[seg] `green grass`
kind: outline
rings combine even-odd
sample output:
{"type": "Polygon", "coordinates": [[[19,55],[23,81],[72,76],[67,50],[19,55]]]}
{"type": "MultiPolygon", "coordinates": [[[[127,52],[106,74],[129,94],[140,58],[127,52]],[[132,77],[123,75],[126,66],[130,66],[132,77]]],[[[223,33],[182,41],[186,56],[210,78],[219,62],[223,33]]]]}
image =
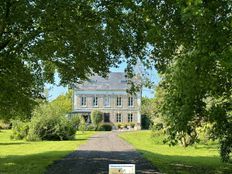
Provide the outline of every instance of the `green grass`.
{"type": "Polygon", "coordinates": [[[64,157],[78,148],[81,144],[85,143],[90,136],[94,134],[94,132],[86,132],[83,134],[79,132],[76,135],[76,139],[69,141],[47,141],[31,142],[20,140],[21,141],[10,140],[10,136],[11,132],[10,130],[4,130],[0,132],[0,173],[3,174],[7,173],[8,174],[40,174],[44,172],[47,166],[53,163],[53,161],[60,159],[64,157]]]}
{"type": "Polygon", "coordinates": [[[218,151],[218,144],[202,145],[197,145],[186,148],[179,146],[170,147],[161,143],[162,141],[162,136],[158,136],[155,138],[151,138],[151,131],[138,131],[136,132],[128,132],[118,135],[122,138],[127,141],[131,144],[147,159],[153,163],[153,165],[157,167],[162,173],[168,173],[172,174],[177,173],[190,174],[188,173],[195,174],[206,174],[210,173],[215,174],[222,174],[220,173],[227,174],[232,173],[232,163],[227,164],[221,163],[218,151]]]}

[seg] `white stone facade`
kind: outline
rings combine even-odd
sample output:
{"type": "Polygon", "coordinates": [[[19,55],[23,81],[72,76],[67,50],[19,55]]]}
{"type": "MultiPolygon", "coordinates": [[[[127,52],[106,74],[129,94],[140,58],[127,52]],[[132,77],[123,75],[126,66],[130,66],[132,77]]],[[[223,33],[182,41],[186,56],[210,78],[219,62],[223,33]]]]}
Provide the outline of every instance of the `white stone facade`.
{"type": "Polygon", "coordinates": [[[118,83],[122,82],[118,74],[114,75],[111,74],[111,78],[115,78],[116,75],[117,82],[113,79],[112,85],[109,79],[103,80],[98,77],[95,81],[88,85],[74,88],[73,99],[73,112],[78,113],[89,116],[92,110],[100,110],[104,115],[104,121],[112,123],[128,123],[132,122],[135,123],[136,127],[140,129],[141,123],[141,92],[137,92],[136,95],[132,96],[126,92],[127,86],[124,82],[121,87],[118,83]],[[98,86],[96,85],[101,84],[101,88],[97,87],[95,88],[92,86],[98,86]],[[104,88],[104,82],[106,86],[107,84],[107,88],[104,88]],[[117,89],[117,86],[120,86],[121,89],[117,89]],[[113,85],[112,88],[108,86],[113,85]],[[99,83],[97,80],[99,79],[99,83]]]}

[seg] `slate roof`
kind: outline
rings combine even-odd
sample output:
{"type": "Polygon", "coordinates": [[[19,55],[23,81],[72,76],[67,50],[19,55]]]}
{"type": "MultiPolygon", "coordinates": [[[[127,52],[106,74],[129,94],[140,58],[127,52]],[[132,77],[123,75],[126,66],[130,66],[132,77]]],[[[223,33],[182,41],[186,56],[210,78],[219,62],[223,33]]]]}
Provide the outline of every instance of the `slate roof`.
{"type": "Polygon", "coordinates": [[[79,90],[124,90],[128,89],[127,79],[125,76],[126,74],[122,72],[110,72],[107,78],[103,78],[103,77],[97,75],[95,76],[90,77],[90,80],[85,82],[81,84],[77,84],[76,87],[79,90]]]}

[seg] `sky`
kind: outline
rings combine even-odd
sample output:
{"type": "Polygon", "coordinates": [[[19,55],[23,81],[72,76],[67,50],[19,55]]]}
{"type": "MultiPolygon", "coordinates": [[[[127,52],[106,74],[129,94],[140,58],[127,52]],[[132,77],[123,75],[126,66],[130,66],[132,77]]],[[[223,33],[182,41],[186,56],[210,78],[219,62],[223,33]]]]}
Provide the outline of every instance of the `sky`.
{"type": "MultiPolygon", "coordinates": [[[[45,87],[46,88],[49,90],[48,95],[48,99],[49,101],[53,100],[59,96],[60,95],[64,94],[68,91],[68,87],[60,86],[58,85],[60,80],[60,79],[57,73],[55,76],[55,81],[56,85],[46,84],[45,87]]],[[[153,70],[149,70],[149,80],[150,78],[153,83],[154,81],[154,84],[158,84],[158,83],[160,80],[159,76],[156,70],[154,68],[153,70]]],[[[143,88],[142,92],[142,96],[150,98],[154,97],[154,89],[143,88]]],[[[110,68],[110,71],[113,72],[124,72],[125,67],[126,69],[126,65],[127,64],[123,63],[118,67],[120,68],[110,68]]]]}

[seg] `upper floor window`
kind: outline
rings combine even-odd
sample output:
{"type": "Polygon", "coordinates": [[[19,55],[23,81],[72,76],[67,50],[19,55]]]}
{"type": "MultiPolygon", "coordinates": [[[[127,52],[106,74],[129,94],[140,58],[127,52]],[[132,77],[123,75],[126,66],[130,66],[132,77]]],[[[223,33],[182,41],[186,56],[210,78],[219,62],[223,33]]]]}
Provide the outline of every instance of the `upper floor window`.
{"type": "Polygon", "coordinates": [[[117,107],[118,106],[122,106],[122,97],[118,96],[116,102],[117,107]]]}
{"type": "Polygon", "coordinates": [[[128,97],[128,106],[133,106],[134,105],[134,101],[133,97],[128,97]]]}
{"type": "Polygon", "coordinates": [[[93,97],[93,106],[98,106],[98,97],[94,96],[96,97],[93,97]]]}
{"type": "Polygon", "coordinates": [[[128,122],[133,122],[133,115],[134,114],[130,113],[128,115],[128,122]]]}
{"type": "Polygon", "coordinates": [[[122,122],[122,117],[121,113],[117,113],[116,116],[116,122],[122,122]]]}
{"type": "Polygon", "coordinates": [[[110,97],[109,96],[105,96],[104,99],[104,105],[105,107],[109,107],[110,105],[110,97]]]}
{"type": "Polygon", "coordinates": [[[86,106],[86,97],[82,96],[81,99],[81,106],[86,106]]]}

